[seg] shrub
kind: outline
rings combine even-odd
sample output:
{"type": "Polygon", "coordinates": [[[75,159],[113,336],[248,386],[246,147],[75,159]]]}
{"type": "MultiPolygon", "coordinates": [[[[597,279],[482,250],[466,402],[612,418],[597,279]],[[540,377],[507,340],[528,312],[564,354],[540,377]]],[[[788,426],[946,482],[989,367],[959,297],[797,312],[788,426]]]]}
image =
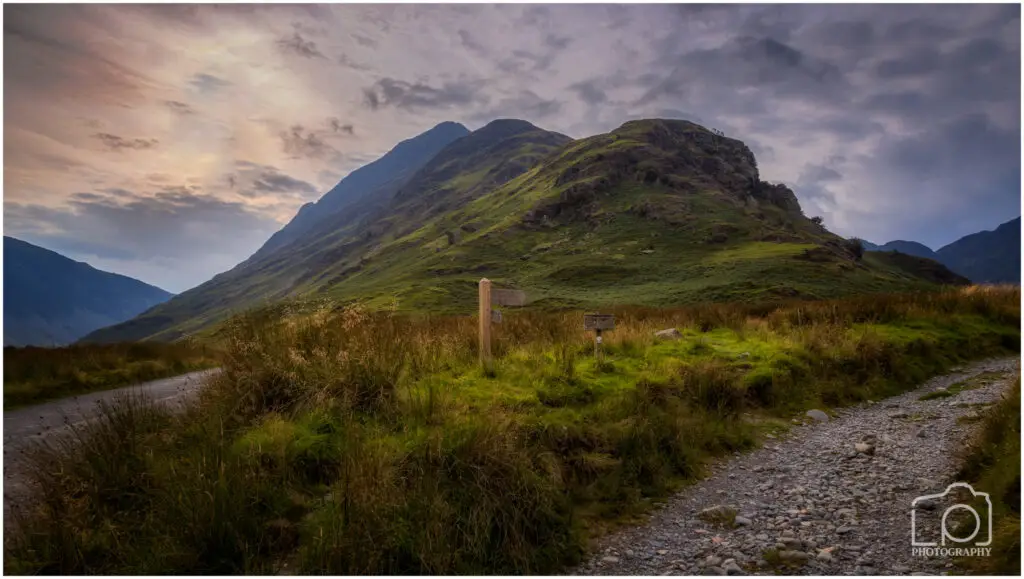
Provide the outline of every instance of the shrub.
{"type": "Polygon", "coordinates": [[[855,260],[859,261],[862,259],[865,250],[864,245],[862,240],[858,238],[850,238],[843,242],[844,247],[854,256],[855,260]]]}

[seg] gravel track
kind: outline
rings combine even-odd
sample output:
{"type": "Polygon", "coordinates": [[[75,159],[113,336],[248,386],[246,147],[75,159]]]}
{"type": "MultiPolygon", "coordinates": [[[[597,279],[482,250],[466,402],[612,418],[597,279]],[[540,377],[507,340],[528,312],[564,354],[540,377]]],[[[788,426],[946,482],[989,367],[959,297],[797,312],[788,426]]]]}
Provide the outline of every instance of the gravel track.
{"type": "Polygon", "coordinates": [[[23,469],[20,457],[32,445],[47,441],[68,431],[69,427],[86,423],[96,418],[101,409],[101,402],[109,403],[124,395],[142,396],[154,404],[175,407],[189,400],[216,370],[203,370],[182,375],[115,389],[74,396],[14,410],[3,412],[3,482],[5,529],[13,504],[24,501],[30,492],[25,483],[23,469]]]}
{"type": "MultiPolygon", "coordinates": [[[[955,476],[958,463],[957,452],[975,429],[982,406],[997,401],[1020,373],[1020,361],[1017,357],[985,360],[933,379],[914,390],[895,397],[837,410],[826,422],[810,418],[757,450],[717,463],[706,478],[669,499],[643,526],[629,528],[597,540],[593,556],[571,574],[598,575],[790,574],[815,575],[857,574],[862,575],[937,575],[951,570],[949,559],[912,555],[910,511],[914,497],[942,492],[955,476]],[[946,397],[922,401],[921,396],[969,379],[971,388],[946,397]],[[705,522],[716,513],[733,523],[705,522]]],[[[937,526],[938,504],[954,504],[950,501],[929,506],[930,511],[919,511],[919,524],[937,526]]]]}

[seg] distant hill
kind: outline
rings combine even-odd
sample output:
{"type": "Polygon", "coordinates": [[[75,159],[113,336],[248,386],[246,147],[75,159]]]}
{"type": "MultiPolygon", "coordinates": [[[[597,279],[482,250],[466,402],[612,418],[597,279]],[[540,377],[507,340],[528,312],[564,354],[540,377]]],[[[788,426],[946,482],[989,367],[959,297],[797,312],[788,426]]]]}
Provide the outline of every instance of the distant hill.
{"type": "Polygon", "coordinates": [[[1021,219],[1019,217],[1002,224],[993,231],[985,231],[968,235],[935,251],[917,242],[899,240],[880,245],[864,241],[864,247],[869,251],[881,252],[896,251],[900,253],[932,259],[941,263],[954,272],[963,276],[975,283],[1021,283],[1020,269],[1021,263],[1021,219]]]}
{"type": "Polygon", "coordinates": [[[931,259],[936,259],[936,253],[928,247],[918,242],[901,240],[895,240],[880,246],[866,242],[864,242],[866,249],[870,251],[880,251],[884,252],[891,251],[898,251],[899,253],[931,259]]]}
{"type": "Polygon", "coordinates": [[[985,231],[969,235],[939,249],[936,253],[939,260],[950,268],[977,283],[1010,283],[1021,284],[1021,219],[1018,217],[999,226],[994,231],[985,231]]]}
{"type": "Polygon", "coordinates": [[[125,321],[170,298],[173,294],[129,277],[98,270],[87,264],[75,261],[54,252],[8,236],[3,237],[4,345],[27,345],[52,346],[68,344],[96,329],[125,321]]]}
{"type": "Polygon", "coordinates": [[[616,304],[659,306],[711,301],[776,301],[795,297],[824,298],[860,293],[932,288],[945,279],[960,280],[942,268],[872,255],[859,259],[849,243],[806,217],[788,186],[761,181],[753,153],[744,143],[683,120],[633,120],[609,133],[575,140],[516,119],[501,119],[451,142],[403,182],[388,184],[384,195],[353,190],[362,200],[296,234],[290,242],[262,251],[242,264],[128,322],[92,333],[86,340],[169,339],[208,328],[237,311],[266,304],[362,301],[372,308],[397,306],[400,310],[451,314],[473,312],[479,279],[485,275],[500,286],[525,289],[534,308],[593,308],[616,304]]]}

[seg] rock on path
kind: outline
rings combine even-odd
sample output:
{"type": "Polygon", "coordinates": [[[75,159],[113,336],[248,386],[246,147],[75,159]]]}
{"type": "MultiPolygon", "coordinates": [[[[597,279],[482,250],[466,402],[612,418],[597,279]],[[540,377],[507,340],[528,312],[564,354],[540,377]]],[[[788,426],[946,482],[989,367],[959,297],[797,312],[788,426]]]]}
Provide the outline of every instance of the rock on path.
{"type": "Polygon", "coordinates": [[[592,558],[573,570],[572,574],[612,575],[783,574],[826,575],[844,574],[881,575],[938,574],[951,570],[949,560],[911,556],[909,509],[915,496],[942,492],[955,476],[958,450],[977,424],[958,420],[977,412],[978,405],[995,402],[1020,374],[1019,358],[980,361],[957,372],[932,379],[918,389],[875,403],[867,403],[839,410],[831,420],[796,426],[782,439],[771,440],[765,447],[718,464],[708,478],[675,495],[642,526],[631,528],[598,540],[592,558]],[[950,397],[921,401],[920,396],[984,372],[1000,372],[1001,378],[978,382],[981,386],[950,397]],[[734,508],[743,524],[727,529],[707,522],[698,513],[719,505],[734,508]],[[855,450],[857,442],[873,447],[872,454],[855,450]]]}

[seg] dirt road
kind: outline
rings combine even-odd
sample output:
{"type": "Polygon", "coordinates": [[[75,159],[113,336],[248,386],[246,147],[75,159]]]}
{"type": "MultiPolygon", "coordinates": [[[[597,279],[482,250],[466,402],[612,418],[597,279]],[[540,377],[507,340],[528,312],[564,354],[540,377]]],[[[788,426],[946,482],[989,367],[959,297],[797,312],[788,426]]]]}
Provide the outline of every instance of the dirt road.
{"type": "MultiPolygon", "coordinates": [[[[810,418],[760,449],[719,463],[711,475],[671,498],[646,524],[603,538],[591,559],[570,572],[587,575],[709,575],[782,574],[935,575],[951,570],[952,562],[945,558],[913,555],[911,541],[911,512],[915,497],[940,493],[953,481],[965,439],[973,432],[986,407],[999,400],[1020,374],[1019,358],[983,361],[929,381],[917,389],[889,399],[839,410],[831,417],[810,418]]],[[[920,527],[938,527],[944,499],[934,499],[935,504],[921,503],[920,527]]]]}
{"type": "Polygon", "coordinates": [[[3,486],[5,515],[9,510],[9,501],[25,491],[15,457],[30,444],[54,435],[66,429],[68,425],[80,424],[93,418],[99,409],[98,401],[113,401],[117,396],[126,393],[144,395],[155,403],[163,405],[175,405],[187,400],[203,383],[205,379],[218,370],[205,370],[170,378],[148,382],[132,386],[71,397],[15,410],[4,412],[3,429],[4,482],[3,486]]]}

